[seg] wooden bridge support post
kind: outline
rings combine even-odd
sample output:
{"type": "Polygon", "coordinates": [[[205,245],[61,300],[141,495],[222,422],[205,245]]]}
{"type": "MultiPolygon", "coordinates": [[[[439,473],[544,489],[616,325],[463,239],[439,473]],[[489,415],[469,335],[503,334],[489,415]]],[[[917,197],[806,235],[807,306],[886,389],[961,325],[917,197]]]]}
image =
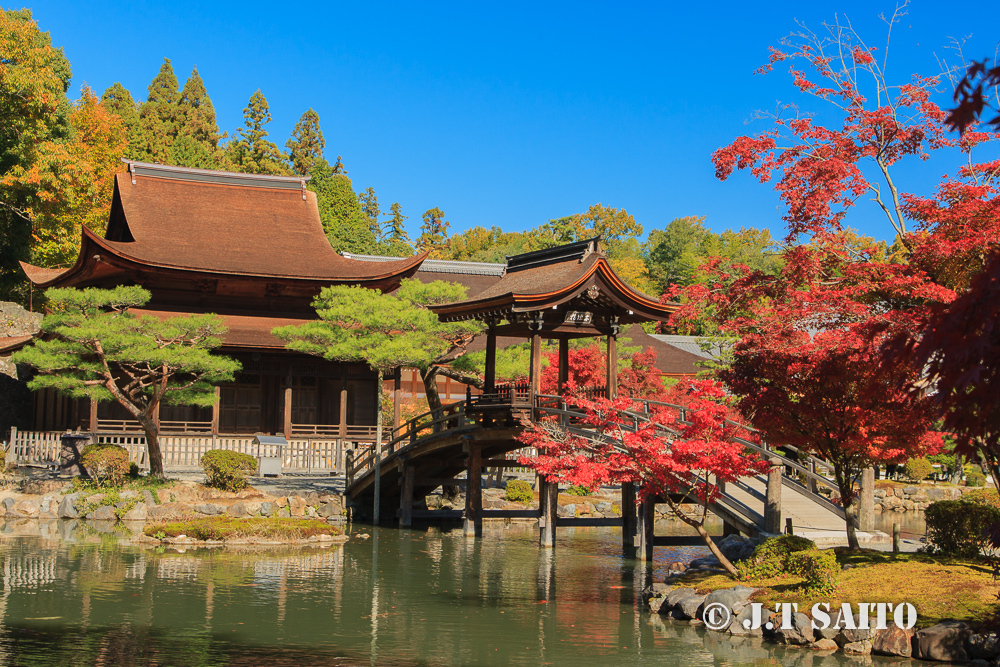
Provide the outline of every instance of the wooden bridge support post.
{"type": "Polygon", "coordinates": [[[468,444],[466,496],[464,524],[464,533],[466,537],[480,537],[482,533],[482,495],[481,491],[482,481],[482,458],[480,446],[473,443],[468,444]]]}
{"type": "Polygon", "coordinates": [[[783,466],[780,459],[772,458],[767,480],[765,505],[764,510],[764,531],[773,534],[779,534],[781,530],[781,494],[783,466]]]}
{"type": "Polygon", "coordinates": [[[556,536],[557,509],[558,501],[558,482],[550,482],[540,475],[539,480],[539,510],[540,514],[539,521],[540,530],[539,539],[540,546],[546,548],[554,548],[556,536]]]}
{"type": "Polygon", "coordinates": [[[486,353],[484,379],[484,394],[492,394],[496,393],[496,341],[495,324],[491,321],[487,332],[486,345],[486,353]]]}
{"type": "Polygon", "coordinates": [[[637,531],[637,516],[635,498],[635,484],[626,482],[621,484],[621,501],[620,503],[622,515],[622,549],[623,557],[628,558],[635,558],[635,542],[637,531]]]}
{"type": "Polygon", "coordinates": [[[529,394],[533,402],[536,396],[540,393],[541,360],[541,338],[540,333],[536,332],[531,335],[530,350],[529,389],[529,394]]]}
{"type": "Polygon", "coordinates": [[[409,527],[412,523],[412,517],[414,486],[414,466],[406,461],[401,461],[401,484],[400,507],[399,523],[400,527],[409,527]]]}
{"type": "Polygon", "coordinates": [[[636,543],[636,558],[640,561],[650,563],[653,561],[654,533],[655,506],[653,500],[645,500],[638,506],[637,521],[638,533],[636,543]]]}
{"type": "Polygon", "coordinates": [[[606,357],[607,361],[606,372],[606,398],[611,399],[616,398],[617,394],[617,328],[616,332],[608,335],[607,340],[606,357]]]}
{"type": "Polygon", "coordinates": [[[858,530],[862,531],[871,532],[875,530],[874,491],[874,482],[875,478],[874,469],[870,467],[862,471],[861,482],[859,492],[859,498],[857,518],[858,522],[858,530]]]}
{"type": "Polygon", "coordinates": [[[402,369],[398,367],[394,370],[393,377],[393,416],[392,437],[389,438],[390,440],[397,435],[396,431],[401,424],[401,402],[402,398],[401,383],[401,375],[402,369]]]}

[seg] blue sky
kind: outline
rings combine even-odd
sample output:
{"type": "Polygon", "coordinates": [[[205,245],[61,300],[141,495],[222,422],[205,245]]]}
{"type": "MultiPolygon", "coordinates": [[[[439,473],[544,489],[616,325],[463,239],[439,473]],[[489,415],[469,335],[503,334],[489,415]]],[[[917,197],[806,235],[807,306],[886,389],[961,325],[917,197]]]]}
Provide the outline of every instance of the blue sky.
{"type": "MultiPolygon", "coordinates": [[[[892,14],[895,4],[863,2],[539,3],[365,3],[133,2],[100,3],[36,1],[30,5],[38,22],[65,51],[73,66],[73,97],[85,83],[99,92],[119,80],[140,100],[164,57],[170,57],[181,83],[196,64],[217,110],[220,128],[231,133],[242,124],[242,110],[257,87],[266,95],[272,111],[271,139],[283,145],[300,114],[311,106],[320,114],[330,160],[341,155],[357,190],[374,186],[384,210],[399,200],[413,235],[426,208],[441,207],[455,232],[478,224],[520,231],[598,203],[627,209],[649,231],[683,215],[705,215],[711,228],[765,227],[783,236],[780,203],[771,189],[740,173],[725,183],[715,180],[710,155],[737,135],[766,129],[762,121],[746,125],[754,113],[796,99],[784,71],[757,77],[752,72],[767,60],[767,48],[802,22],[816,29],[839,13],[875,43],[884,44],[885,29],[877,14],[892,14]]],[[[893,36],[890,70],[901,77],[939,72],[936,56],[949,57],[949,39],[968,37],[966,55],[977,58],[993,55],[1000,33],[982,14],[951,9],[943,2],[912,2],[893,36]]],[[[901,174],[904,189],[928,194],[943,173],[955,170],[953,157],[908,166],[901,174]]],[[[852,225],[879,238],[892,236],[888,226],[866,205],[848,220],[852,225]]]]}

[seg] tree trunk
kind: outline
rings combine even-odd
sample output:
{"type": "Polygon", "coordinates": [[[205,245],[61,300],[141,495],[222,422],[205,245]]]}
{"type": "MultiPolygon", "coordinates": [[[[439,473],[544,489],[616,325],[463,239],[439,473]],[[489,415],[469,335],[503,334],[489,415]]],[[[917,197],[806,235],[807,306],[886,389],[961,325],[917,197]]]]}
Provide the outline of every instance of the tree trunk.
{"type": "MultiPolygon", "coordinates": [[[[670,496],[664,496],[667,500],[666,504],[676,516],[696,530],[711,552],[719,561],[728,574],[734,578],[738,576],[737,570],[724,554],[720,551],[714,541],[704,528],[703,521],[694,520],[686,514],[668,498],[670,496]]],[[[623,512],[626,508],[622,508],[623,512]]]]}
{"type": "Polygon", "coordinates": [[[953,484],[958,485],[960,484],[964,470],[964,464],[965,460],[963,456],[956,454],[955,459],[954,467],[951,473],[949,481],[953,484]]]}
{"type": "Polygon", "coordinates": [[[150,476],[160,479],[164,478],[163,460],[158,440],[158,429],[156,423],[148,414],[139,414],[137,418],[142,428],[145,435],[150,468],[150,476]]]}
{"type": "Polygon", "coordinates": [[[841,500],[846,516],[846,525],[849,549],[855,551],[860,549],[860,544],[857,535],[857,518],[854,503],[855,498],[852,483],[850,477],[843,469],[841,464],[834,462],[834,471],[839,491],[841,496],[841,500]]]}
{"type": "Polygon", "coordinates": [[[436,381],[439,371],[438,366],[430,365],[427,369],[421,372],[421,380],[424,386],[429,409],[435,417],[439,416],[443,407],[437,387],[436,381]]]}

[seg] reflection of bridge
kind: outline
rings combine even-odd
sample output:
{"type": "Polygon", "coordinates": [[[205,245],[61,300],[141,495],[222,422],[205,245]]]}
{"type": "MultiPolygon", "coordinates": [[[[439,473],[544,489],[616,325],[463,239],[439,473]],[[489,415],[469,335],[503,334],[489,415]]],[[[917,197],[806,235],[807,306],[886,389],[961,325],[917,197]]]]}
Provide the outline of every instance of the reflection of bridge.
{"type": "MultiPolygon", "coordinates": [[[[549,419],[561,422],[570,433],[586,438],[602,437],[581,425],[584,414],[568,406],[560,397],[511,392],[474,397],[447,407],[437,415],[426,413],[401,426],[382,447],[377,463],[373,448],[357,458],[349,470],[347,494],[364,505],[372,501],[379,480],[381,504],[399,508],[400,525],[409,525],[413,518],[413,502],[443,485],[466,483],[464,519],[466,534],[480,535],[482,518],[512,516],[538,516],[540,524],[542,545],[553,545],[556,524],[573,524],[573,519],[556,519],[557,486],[541,480],[539,512],[483,511],[481,488],[482,468],[521,467],[517,460],[507,458],[507,454],[524,446],[514,438],[524,429],[523,421],[549,419]],[[454,478],[465,472],[465,480],[454,478]]],[[[822,474],[830,467],[818,458],[801,456],[790,447],[780,451],[761,442],[744,426],[744,436],[733,439],[774,462],[771,473],[722,485],[723,494],[709,509],[723,520],[728,530],[750,535],[781,532],[783,517],[792,521],[795,532],[813,537],[845,536],[845,512],[819,490],[835,490],[835,484],[822,474]],[[782,489],[791,493],[782,508],[782,489]]],[[[635,506],[635,487],[626,483],[622,489],[623,520],[598,521],[622,525],[625,551],[635,548],[639,558],[650,557],[653,544],[653,502],[635,506]]],[[[680,420],[685,420],[683,407],[639,399],[634,410],[623,414],[634,427],[650,422],[650,410],[666,409],[680,412],[680,420]]],[[[438,511],[419,512],[420,519],[451,514],[438,511]]],[[[662,425],[659,430],[668,438],[676,434],[662,425]]]]}

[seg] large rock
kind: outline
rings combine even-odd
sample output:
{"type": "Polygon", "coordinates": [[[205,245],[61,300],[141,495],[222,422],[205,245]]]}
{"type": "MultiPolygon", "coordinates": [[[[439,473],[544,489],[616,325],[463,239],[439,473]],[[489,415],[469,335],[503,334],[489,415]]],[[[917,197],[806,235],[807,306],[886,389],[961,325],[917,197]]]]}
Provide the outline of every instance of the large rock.
{"type": "Polygon", "coordinates": [[[678,601],[674,608],[675,615],[683,619],[698,619],[700,616],[700,611],[706,595],[695,594],[684,597],[678,601]]]}
{"type": "Polygon", "coordinates": [[[121,518],[122,521],[145,521],[148,517],[148,512],[147,505],[143,502],[139,502],[131,509],[124,514],[121,518]]]}
{"type": "Polygon", "coordinates": [[[822,651],[835,651],[838,649],[838,645],[831,639],[821,638],[811,645],[811,648],[822,651]]]}
{"type": "Polygon", "coordinates": [[[717,568],[721,567],[720,561],[714,556],[707,556],[692,560],[688,565],[689,569],[700,569],[717,568]]]}
{"type": "Polygon", "coordinates": [[[57,492],[66,487],[68,483],[66,480],[54,479],[26,479],[21,482],[20,487],[22,493],[30,495],[43,495],[57,492]]]}
{"type": "Polygon", "coordinates": [[[681,600],[687,597],[696,596],[697,594],[694,589],[685,587],[673,588],[667,593],[667,603],[671,608],[675,607],[681,600]]]}
{"type": "Polygon", "coordinates": [[[972,634],[968,625],[964,622],[953,620],[948,620],[916,632],[913,639],[913,657],[919,659],[950,662],[965,662],[970,659],[966,650],[965,644],[972,634]]]}
{"type": "Polygon", "coordinates": [[[774,638],[777,643],[796,645],[805,645],[813,643],[814,639],[814,634],[810,618],[803,613],[794,613],[792,619],[791,628],[784,628],[781,619],[775,619],[774,638]]]}
{"type": "Polygon", "coordinates": [[[225,508],[215,504],[209,503],[197,505],[193,508],[195,512],[211,516],[224,514],[225,508]]]}
{"type": "Polygon", "coordinates": [[[913,631],[900,628],[893,622],[889,622],[885,630],[877,630],[872,641],[872,653],[880,655],[906,657],[910,657],[912,652],[912,641],[913,631]]]}
{"type": "Polygon", "coordinates": [[[671,586],[661,583],[654,583],[646,588],[641,592],[641,597],[652,613],[657,614],[667,601],[667,594],[671,591],[671,586]]]}
{"type": "Polygon", "coordinates": [[[15,506],[17,501],[14,498],[8,497],[0,501],[0,505],[4,511],[11,511],[15,506]]]}
{"type": "Polygon", "coordinates": [[[729,589],[723,589],[714,591],[708,594],[704,601],[704,606],[707,607],[712,604],[724,604],[734,615],[739,613],[747,604],[751,596],[756,589],[740,586],[729,589]]]}
{"type": "Polygon", "coordinates": [[[288,499],[288,505],[291,516],[300,517],[305,516],[307,504],[304,499],[298,496],[290,496],[288,499]]]}
{"type": "Polygon", "coordinates": [[[79,517],[79,513],[76,507],[76,502],[79,497],[79,494],[71,494],[64,497],[57,509],[57,516],[60,518],[70,519],[79,517]]]}
{"type": "Polygon", "coordinates": [[[752,606],[747,604],[738,613],[734,614],[733,621],[730,625],[727,631],[730,634],[736,636],[744,636],[759,637],[763,635],[763,628],[758,626],[757,628],[747,626],[752,626],[752,606]]]}
{"type": "Polygon", "coordinates": [[[871,655],[873,643],[869,640],[861,640],[863,641],[850,642],[843,645],[842,650],[845,654],[852,655],[871,655]]]}
{"type": "Polygon", "coordinates": [[[102,506],[93,511],[86,516],[87,519],[93,521],[115,521],[117,518],[114,508],[109,506],[102,506]]]}
{"type": "Polygon", "coordinates": [[[28,517],[38,517],[40,506],[38,502],[31,500],[23,500],[15,504],[14,511],[23,516],[28,517]]]}
{"type": "Polygon", "coordinates": [[[267,517],[272,515],[277,509],[275,504],[271,502],[262,502],[260,512],[262,516],[267,517]]]}
{"type": "Polygon", "coordinates": [[[158,504],[152,493],[148,489],[144,489],[142,492],[143,500],[148,507],[158,504]]]}

